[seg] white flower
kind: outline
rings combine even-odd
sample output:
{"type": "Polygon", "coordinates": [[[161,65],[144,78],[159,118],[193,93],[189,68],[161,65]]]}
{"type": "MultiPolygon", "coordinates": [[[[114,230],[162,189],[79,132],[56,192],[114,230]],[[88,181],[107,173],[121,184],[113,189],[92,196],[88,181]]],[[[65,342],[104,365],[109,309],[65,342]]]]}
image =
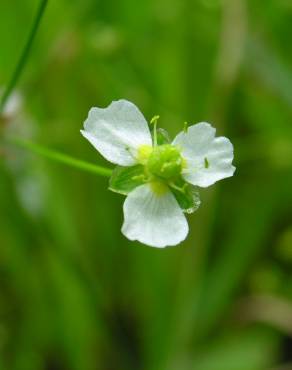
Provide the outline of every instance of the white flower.
{"type": "Polygon", "coordinates": [[[202,187],[206,187],[221,179],[232,176],[236,168],[232,167],[233,153],[233,147],[230,141],[224,137],[215,137],[215,129],[209,124],[204,122],[193,125],[177,135],[171,144],[156,145],[157,138],[156,124],[153,140],[146,119],[134,104],[125,100],[113,101],[107,108],[92,108],[84,124],[84,128],[81,132],[106,159],[115,164],[141,170],[143,175],[130,177],[135,181],[140,180],[128,194],[123,207],[125,220],[122,229],[123,234],[131,240],[137,240],[150,246],[161,248],[178,244],[185,239],[188,233],[188,224],[181,205],[173,191],[184,193],[184,189],[190,184],[202,187]],[[180,186],[176,185],[179,181],[180,186]]]}

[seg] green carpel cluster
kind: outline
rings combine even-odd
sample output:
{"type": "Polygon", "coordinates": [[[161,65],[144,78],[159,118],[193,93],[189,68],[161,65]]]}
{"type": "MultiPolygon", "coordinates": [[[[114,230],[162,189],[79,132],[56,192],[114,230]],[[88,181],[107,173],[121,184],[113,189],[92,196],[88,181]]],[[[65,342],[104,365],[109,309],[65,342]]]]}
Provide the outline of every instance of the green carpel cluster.
{"type": "Polygon", "coordinates": [[[149,156],[145,166],[147,171],[152,175],[161,179],[168,180],[178,177],[181,173],[183,166],[183,159],[178,148],[172,145],[168,144],[158,146],[154,147],[152,151],[149,156]]]}

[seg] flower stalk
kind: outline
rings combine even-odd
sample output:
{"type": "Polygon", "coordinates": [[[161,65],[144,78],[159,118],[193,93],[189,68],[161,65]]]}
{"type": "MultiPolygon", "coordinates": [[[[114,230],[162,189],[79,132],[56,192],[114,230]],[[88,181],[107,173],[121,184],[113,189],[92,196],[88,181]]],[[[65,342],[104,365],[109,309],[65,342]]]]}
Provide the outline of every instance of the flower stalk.
{"type": "Polygon", "coordinates": [[[104,177],[110,177],[112,173],[112,169],[93,164],[70,156],[66,154],[53,150],[41,145],[32,142],[28,140],[17,138],[12,138],[8,140],[15,145],[22,148],[30,151],[36,154],[52,160],[66,165],[72,167],[104,177]]]}

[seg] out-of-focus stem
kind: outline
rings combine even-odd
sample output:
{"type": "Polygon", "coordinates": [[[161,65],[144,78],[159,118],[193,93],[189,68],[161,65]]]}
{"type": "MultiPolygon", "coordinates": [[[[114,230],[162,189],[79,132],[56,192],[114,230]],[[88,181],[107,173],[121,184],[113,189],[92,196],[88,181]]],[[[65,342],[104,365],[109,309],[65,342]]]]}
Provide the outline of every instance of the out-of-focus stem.
{"type": "Polygon", "coordinates": [[[26,42],[19,59],[13,72],[12,76],[5,89],[0,101],[0,114],[2,113],[6,103],[17,83],[26,64],[31,48],[32,44],[37,32],[48,1],[49,0],[41,0],[31,29],[26,42]]]}
{"type": "Polygon", "coordinates": [[[45,157],[54,161],[88,172],[101,176],[106,177],[110,177],[112,172],[111,168],[102,167],[70,156],[43,146],[24,139],[16,138],[10,138],[9,142],[24,149],[28,150],[38,155],[45,157]]]}

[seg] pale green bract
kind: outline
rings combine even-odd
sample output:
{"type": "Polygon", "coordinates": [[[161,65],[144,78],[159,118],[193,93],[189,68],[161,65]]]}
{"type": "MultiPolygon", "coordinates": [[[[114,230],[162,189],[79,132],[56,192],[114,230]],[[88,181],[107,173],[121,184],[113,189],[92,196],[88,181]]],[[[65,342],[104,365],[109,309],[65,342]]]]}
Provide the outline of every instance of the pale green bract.
{"type": "Polygon", "coordinates": [[[108,160],[117,165],[110,179],[109,189],[127,196],[123,208],[124,214],[123,233],[129,240],[137,240],[149,246],[160,248],[176,245],[183,241],[188,233],[188,224],[184,213],[192,213],[199,207],[200,201],[197,187],[206,187],[213,184],[218,180],[232,176],[236,168],[232,165],[233,157],[233,147],[228,138],[215,136],[216,131],[209,123],[203,122],[187,127],[171,142],[165,130],[156,128],[158,116],[153,119],[154,127],[152,134],[145,118],[134,104],[125,100],[113,101],[107,108],[92,108],[84,124],[84,129],[80,133],[108,160]]]}

